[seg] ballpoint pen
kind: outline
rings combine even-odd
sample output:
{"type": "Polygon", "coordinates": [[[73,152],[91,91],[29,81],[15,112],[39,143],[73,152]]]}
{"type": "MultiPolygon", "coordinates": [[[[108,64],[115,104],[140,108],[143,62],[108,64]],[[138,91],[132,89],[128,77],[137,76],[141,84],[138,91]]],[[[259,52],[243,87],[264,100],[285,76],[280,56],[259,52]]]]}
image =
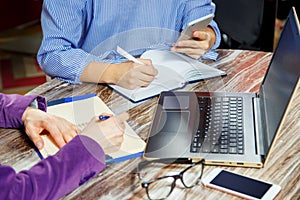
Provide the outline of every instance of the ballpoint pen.
{"type": "Polygon", "coordinates": [[[102,121],[106,120],[110,118],[110,116],[104,115],[100,115],[99,118],[100,121],[102,121]]]}
{"type": "Polygon", "coordinates": [[[117,52],[121,55],[128,59],[129,60],[139,64],[143,64],[141,65],[145,64],[143,63],[134,57],[123,49],[121,47],[117,46],[117,52]]]}

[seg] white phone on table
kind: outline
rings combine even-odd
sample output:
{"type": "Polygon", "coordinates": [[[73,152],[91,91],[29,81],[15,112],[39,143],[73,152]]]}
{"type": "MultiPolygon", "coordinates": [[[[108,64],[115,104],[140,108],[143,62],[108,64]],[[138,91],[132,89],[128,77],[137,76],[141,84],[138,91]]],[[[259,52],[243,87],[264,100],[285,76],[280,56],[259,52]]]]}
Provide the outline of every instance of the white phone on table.
{"type": "Polygon", "coordinates": [[[217,168],[210,173],[202,179],[202,182],[205,186],[220,190],[229,193],[246,199],[261,200],[267,200],[274,199],[281,189],[281,187],[277,185],[259,180],[235,173],[225,170],[217,168]]]}
{"type": "Polygon", "coordinates": [[[205,29],[207,27],[214,17],[214,14],[210,14],[208,15],[207,15],[198,19],[194,20],[187,24],[186,28],[182,31],[180,37],[177,39],[180,40],[187,38],[191,38],[194,31],[199,30],[205,29]]]}

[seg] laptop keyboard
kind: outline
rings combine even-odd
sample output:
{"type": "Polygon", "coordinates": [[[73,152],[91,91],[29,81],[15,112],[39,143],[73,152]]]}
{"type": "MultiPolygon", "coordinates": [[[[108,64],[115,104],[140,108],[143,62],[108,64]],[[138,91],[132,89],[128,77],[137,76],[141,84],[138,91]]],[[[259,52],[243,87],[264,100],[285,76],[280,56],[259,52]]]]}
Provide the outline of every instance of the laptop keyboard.
{"type": "Polygon", "coordinates": [[[235,154],[244,154],[244,146],[243,123],[243,108],[242,97],[198,97],[198,99],[200,114],[199,126],[197,132],[194,136],[191,146],[191,152],[196,153],[200,152],[205,153],[212,153],[235,154]]]}

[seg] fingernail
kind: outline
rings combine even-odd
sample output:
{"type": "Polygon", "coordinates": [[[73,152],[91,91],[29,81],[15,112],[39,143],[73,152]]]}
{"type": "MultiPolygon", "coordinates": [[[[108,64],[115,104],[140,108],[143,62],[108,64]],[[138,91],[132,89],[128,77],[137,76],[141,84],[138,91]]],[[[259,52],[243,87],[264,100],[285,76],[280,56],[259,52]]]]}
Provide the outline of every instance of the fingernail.
{"type": "Polygon", "coordinates": [[[39,150],[42,146],[42,143],[41,142],[37,142],[36,145],[36,146],[39,150]]]}

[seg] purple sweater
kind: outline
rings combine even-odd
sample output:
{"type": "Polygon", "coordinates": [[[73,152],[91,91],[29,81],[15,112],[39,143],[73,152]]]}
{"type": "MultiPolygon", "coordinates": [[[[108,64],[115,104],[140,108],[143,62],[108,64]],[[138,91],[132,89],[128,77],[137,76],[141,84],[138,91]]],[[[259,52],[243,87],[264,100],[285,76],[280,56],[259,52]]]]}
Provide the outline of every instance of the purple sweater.
{"type": "MultiPolygon", "coordinates": [[[[105,155],[101,147],[93,140],[86,136],[80,135],[77,136],[60,150],[57,154],[48,157],[38,163],[30,169],[16,173],[12,167],[0,165],[0,199],[57,199],[67,194],[96,175],[105,168],[105,155]]],[[[21,118],[24,111],[29,104],[35,99],[37,99],[39,109],[46,111],[46,103],[44,98],[36,95],[20,96],[22,95],[7,95],[0,93],[0,127],[9,128],[22,128],[23,124],[21,118]]]]}

